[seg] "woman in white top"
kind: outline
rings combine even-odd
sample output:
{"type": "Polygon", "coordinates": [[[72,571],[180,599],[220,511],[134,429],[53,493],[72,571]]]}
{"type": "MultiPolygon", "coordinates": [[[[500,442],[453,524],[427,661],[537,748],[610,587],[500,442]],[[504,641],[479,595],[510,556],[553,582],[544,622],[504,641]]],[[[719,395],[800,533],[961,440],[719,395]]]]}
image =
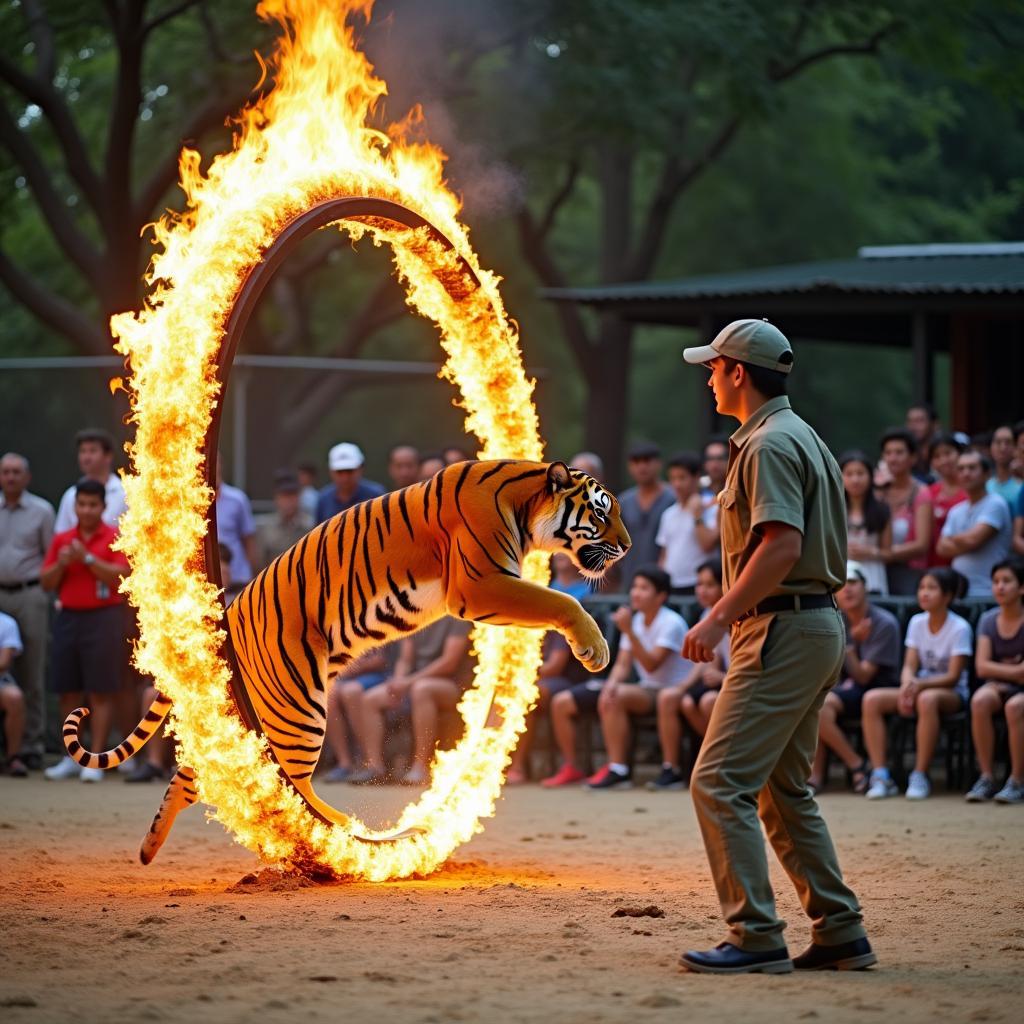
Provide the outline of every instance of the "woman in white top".
{"type": "Polygon", "coordinates": [[[918,602],[923,611],[911,618],[905,641],[905,656],[899,688],[880,687],[865,693],[862,709],[862,727],[869,760],[874,767],[866,797],[876,799],[895,795],[899,791],[886,766],[886,716],[895,713],[908,717],[917,716],[915,766],[908,781],[906,796],[910,799],[924,799],[931,794],[927,771],[937,743],[941,716],[963,710],[968,700],[968,661],[972,652],[972,634],[968,622],[948,609],[951,602],[966,593],[967,580],[951,568],[930,568],[921,577],[917,592],[918,602]]]}
{"type": "Polygon", "coordinates": [[[842,472],[847,508],[848,546],[848,559],[858,563],[863,571],[867,592],[877,594],[888,595],[887,573],[885,559],[892,545],[892,526],[889,506],[876,497],[873,488],[873,470],[867,456],[855,451],[840,455],[839,464],[842,472]]]}

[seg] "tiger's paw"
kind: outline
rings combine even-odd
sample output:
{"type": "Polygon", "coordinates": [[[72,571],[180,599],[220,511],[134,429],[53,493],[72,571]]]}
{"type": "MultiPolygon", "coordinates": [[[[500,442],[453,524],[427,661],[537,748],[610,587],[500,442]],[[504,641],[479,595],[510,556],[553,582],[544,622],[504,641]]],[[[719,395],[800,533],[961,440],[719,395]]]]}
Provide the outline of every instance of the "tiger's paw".
{"type": "Polygon", "coordinates": [[[596,673],[606,668],[610,660],[610,655],[608,643],[595,621],[588,616],[582,624],[568,640],[573,654],[581,664],[591,672],[596,673]]]}

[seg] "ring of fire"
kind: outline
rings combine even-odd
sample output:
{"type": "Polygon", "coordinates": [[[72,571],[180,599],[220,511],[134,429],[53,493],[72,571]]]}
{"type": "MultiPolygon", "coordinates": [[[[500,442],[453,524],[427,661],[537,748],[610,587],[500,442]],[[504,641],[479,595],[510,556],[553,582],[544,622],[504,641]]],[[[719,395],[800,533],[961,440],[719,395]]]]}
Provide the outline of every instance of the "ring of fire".
{"type": "MultiPolygon", "coordinates": [[[[174,703],[170,718],[182,763],[194,767],[199,796],[239,841],[266,859],[340,877],[377,881],[432,872],[492,814],[509,756],[535,698],[541,636],[534,630],[476,626],[472,638],[478,657],[475,683],[460,703],[465,733],[455,749],[437,752],[429,790],[405,809],[392,832],[374,832],[353,819],[345,828],[315,818],[278,771],[261,736],[241,721],[230,696],[231,656],[222,618],[212,505],[219,410],[238,338],[261,291],[288,250],[310,231],[336,221],[351,236],[389,245],[410,306],[437,324],[447,359],[441,374],[459,387],[468,430],[481,439],[481,457],[541,460],[542,444],[515,331],[503,308],[495,277],[481,268],[458,216],[458,201],[442,182],[443,153],[428,145],[405,143],[399,127],[384,133],[367,126],[367,116],[385,88],[356,47],[348,18],[368,5],[350,0],[341,17],[315,0],[263,0],[258,13],[279,21],[284,29],[275,58],[276,86],[256,106],[244,112],[233,151],[216,158],[202,175],[198,153],[183,151],[180,170],[189,208],[154,225],[160,250],[149,268],[150,296],[142,312],[113,317],[112,330],[129,365],[128,385],[135,431],[120,542],[132,568],[122,587],[138,611],[140,634],[134,661],[174,703]]],[[[546,583],[546,559],[529,555],[523,577],[546,583]]]]}

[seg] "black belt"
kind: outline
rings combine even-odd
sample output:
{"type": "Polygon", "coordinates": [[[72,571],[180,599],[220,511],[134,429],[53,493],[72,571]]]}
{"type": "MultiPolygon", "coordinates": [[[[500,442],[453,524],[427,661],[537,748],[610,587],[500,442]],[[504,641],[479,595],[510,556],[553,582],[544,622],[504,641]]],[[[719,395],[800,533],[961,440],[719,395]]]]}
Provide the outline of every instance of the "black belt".
{"type": "Polygon", "coordinates": [[[766,598],[739,617],[738,621],[751,617],[778,612],[811,610],[827,607],[837,607],[833,594],[807,594],[805,595],[779,595],[766,598]]]}
{"type": "Polygon", "coordinates": [[[40,580],[37,578],[23,582],[10,584],[6,583],[0,583],[0,590],[8,592],[18,592],[25,589],[39,585],[40,580]]]}

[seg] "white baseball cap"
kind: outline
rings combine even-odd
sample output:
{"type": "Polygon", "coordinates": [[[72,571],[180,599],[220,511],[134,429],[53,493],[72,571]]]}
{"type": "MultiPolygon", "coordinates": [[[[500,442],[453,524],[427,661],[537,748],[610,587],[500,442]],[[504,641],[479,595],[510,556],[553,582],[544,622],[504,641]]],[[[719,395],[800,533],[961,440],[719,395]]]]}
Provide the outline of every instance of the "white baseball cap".
{"type": "Polygon", "coordinates": [[[344,442],[335,445],[329,450],[328,465],[331,472],[357,469],[363,465],[365,460],[361,449],[353,443],[344,442]]]}

